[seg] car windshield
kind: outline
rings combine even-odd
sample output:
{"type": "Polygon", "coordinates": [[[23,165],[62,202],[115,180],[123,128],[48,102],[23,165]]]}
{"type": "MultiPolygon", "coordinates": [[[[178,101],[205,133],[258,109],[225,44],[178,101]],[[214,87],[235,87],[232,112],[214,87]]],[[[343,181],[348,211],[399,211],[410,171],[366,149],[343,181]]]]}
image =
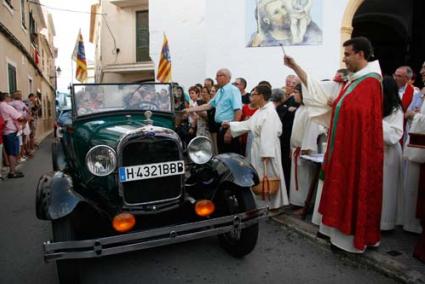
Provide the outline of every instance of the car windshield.
{"type": "Polygon", "coordinates": [[[87,85],[74,85],[73,90],[76,112],[78,116],[89,115],[95,113],[106,112],[118,110],[146,110],[168,112],[172,112],[171,95],[171,86],[168,84],[104,84],[100,85],[92,84],[87,85]]]}

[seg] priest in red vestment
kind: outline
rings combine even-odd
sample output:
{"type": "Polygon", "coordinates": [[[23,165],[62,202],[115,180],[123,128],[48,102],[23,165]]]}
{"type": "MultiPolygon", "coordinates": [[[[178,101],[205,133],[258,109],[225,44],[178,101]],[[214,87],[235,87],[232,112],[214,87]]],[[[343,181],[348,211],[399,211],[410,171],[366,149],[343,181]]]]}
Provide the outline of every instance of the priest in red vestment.
{"type": "MultiPolygon", "coordinates": [[[[384,151],[382,121],[382,94],[380,70],[376,70],[368,61],[372,53],[372,47],[368,39],[360,37],[349,40],[344,43],[344,62],[351,73],[349,82],[342,88],[330,108],[331,116],[328,145],[323,166],[325,176],[319,211],[323,215],[320,232],[330,237],[331,243],[341,249],[354,253],[363,253],[368,246],[378,246],[380,241],[380,220],[382,204],[383,176],[383,157],[384,151]]],[[[291,57],[285,56],[284,63],[295,71],[313,98],[316,94],[315,90],[309,89],[309,77],[291,57]]],[[[316,102],[327,101],[319,98],[316,102]]]]}

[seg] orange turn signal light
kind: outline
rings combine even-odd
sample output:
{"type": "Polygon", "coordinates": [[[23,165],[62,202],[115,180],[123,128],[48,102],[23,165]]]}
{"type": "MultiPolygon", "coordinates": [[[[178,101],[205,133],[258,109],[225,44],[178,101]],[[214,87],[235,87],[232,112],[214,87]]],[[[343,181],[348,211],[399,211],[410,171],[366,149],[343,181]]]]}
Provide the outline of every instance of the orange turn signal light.
{"type": "Polygon", "coordinates": [[[113,220],[112,224],[114,229],[118,232],[122,233],[130,231],[135,225],[136,224],[136,220],[135,218],[132,214],[124,212],[117,215],[113,218],[113,220]]]}
{"type": "Polygon", "coordinates": [[[200,200],[196,202],[195,206],[195,210],[196,214],[202,217],[206,217],[211,215],[215,210],[215,206],[213,202],[210,200],[200,200]]]}

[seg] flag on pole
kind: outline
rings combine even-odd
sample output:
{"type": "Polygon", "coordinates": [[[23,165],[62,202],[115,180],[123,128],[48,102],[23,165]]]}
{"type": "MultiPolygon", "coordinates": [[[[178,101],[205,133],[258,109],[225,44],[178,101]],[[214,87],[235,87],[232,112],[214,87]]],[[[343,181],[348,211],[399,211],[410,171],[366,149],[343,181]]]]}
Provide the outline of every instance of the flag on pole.
{"type": "Polygon", "coordinates": [[[157,80],[162,83],[172,82],[171,81],[171,59],[168,44],[168,40],[165,34],[164,33],[163,43],[161,51],[160,57],[157,74],[157,80]]]}
{"type": "Polygon", "coordinates": [[[87,65],[85,55],[85,51],[84,47],[83,38],[80,29],[77,39],[72,56],[72,58],[76,63],[76,74],[75,72],[76,79],[82,83],[86,81],[87,77],[87,65]]]}

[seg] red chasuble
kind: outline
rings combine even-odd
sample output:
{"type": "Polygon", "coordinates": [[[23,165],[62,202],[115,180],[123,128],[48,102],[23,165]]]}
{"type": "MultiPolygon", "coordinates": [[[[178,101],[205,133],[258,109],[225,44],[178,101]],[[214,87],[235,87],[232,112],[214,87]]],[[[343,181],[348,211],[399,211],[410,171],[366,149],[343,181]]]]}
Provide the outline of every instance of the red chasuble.
{"type": "Polygon", "coordinates": [[[361,250],[370,245],[375,245],[380,239],[380,221],[382,202],[383,176],[383,156],[384,152],[382,122],[382,106],[383,102],[381,85],[378,74],[370,73],[357,79],[343,89],[334,103],[332,115],[328,147],[323,167],[325,176],[319,211],[323,216],[322,222],[326,225],[334,228],[347,235],[354,235],[354,247],[361,250]]]}

